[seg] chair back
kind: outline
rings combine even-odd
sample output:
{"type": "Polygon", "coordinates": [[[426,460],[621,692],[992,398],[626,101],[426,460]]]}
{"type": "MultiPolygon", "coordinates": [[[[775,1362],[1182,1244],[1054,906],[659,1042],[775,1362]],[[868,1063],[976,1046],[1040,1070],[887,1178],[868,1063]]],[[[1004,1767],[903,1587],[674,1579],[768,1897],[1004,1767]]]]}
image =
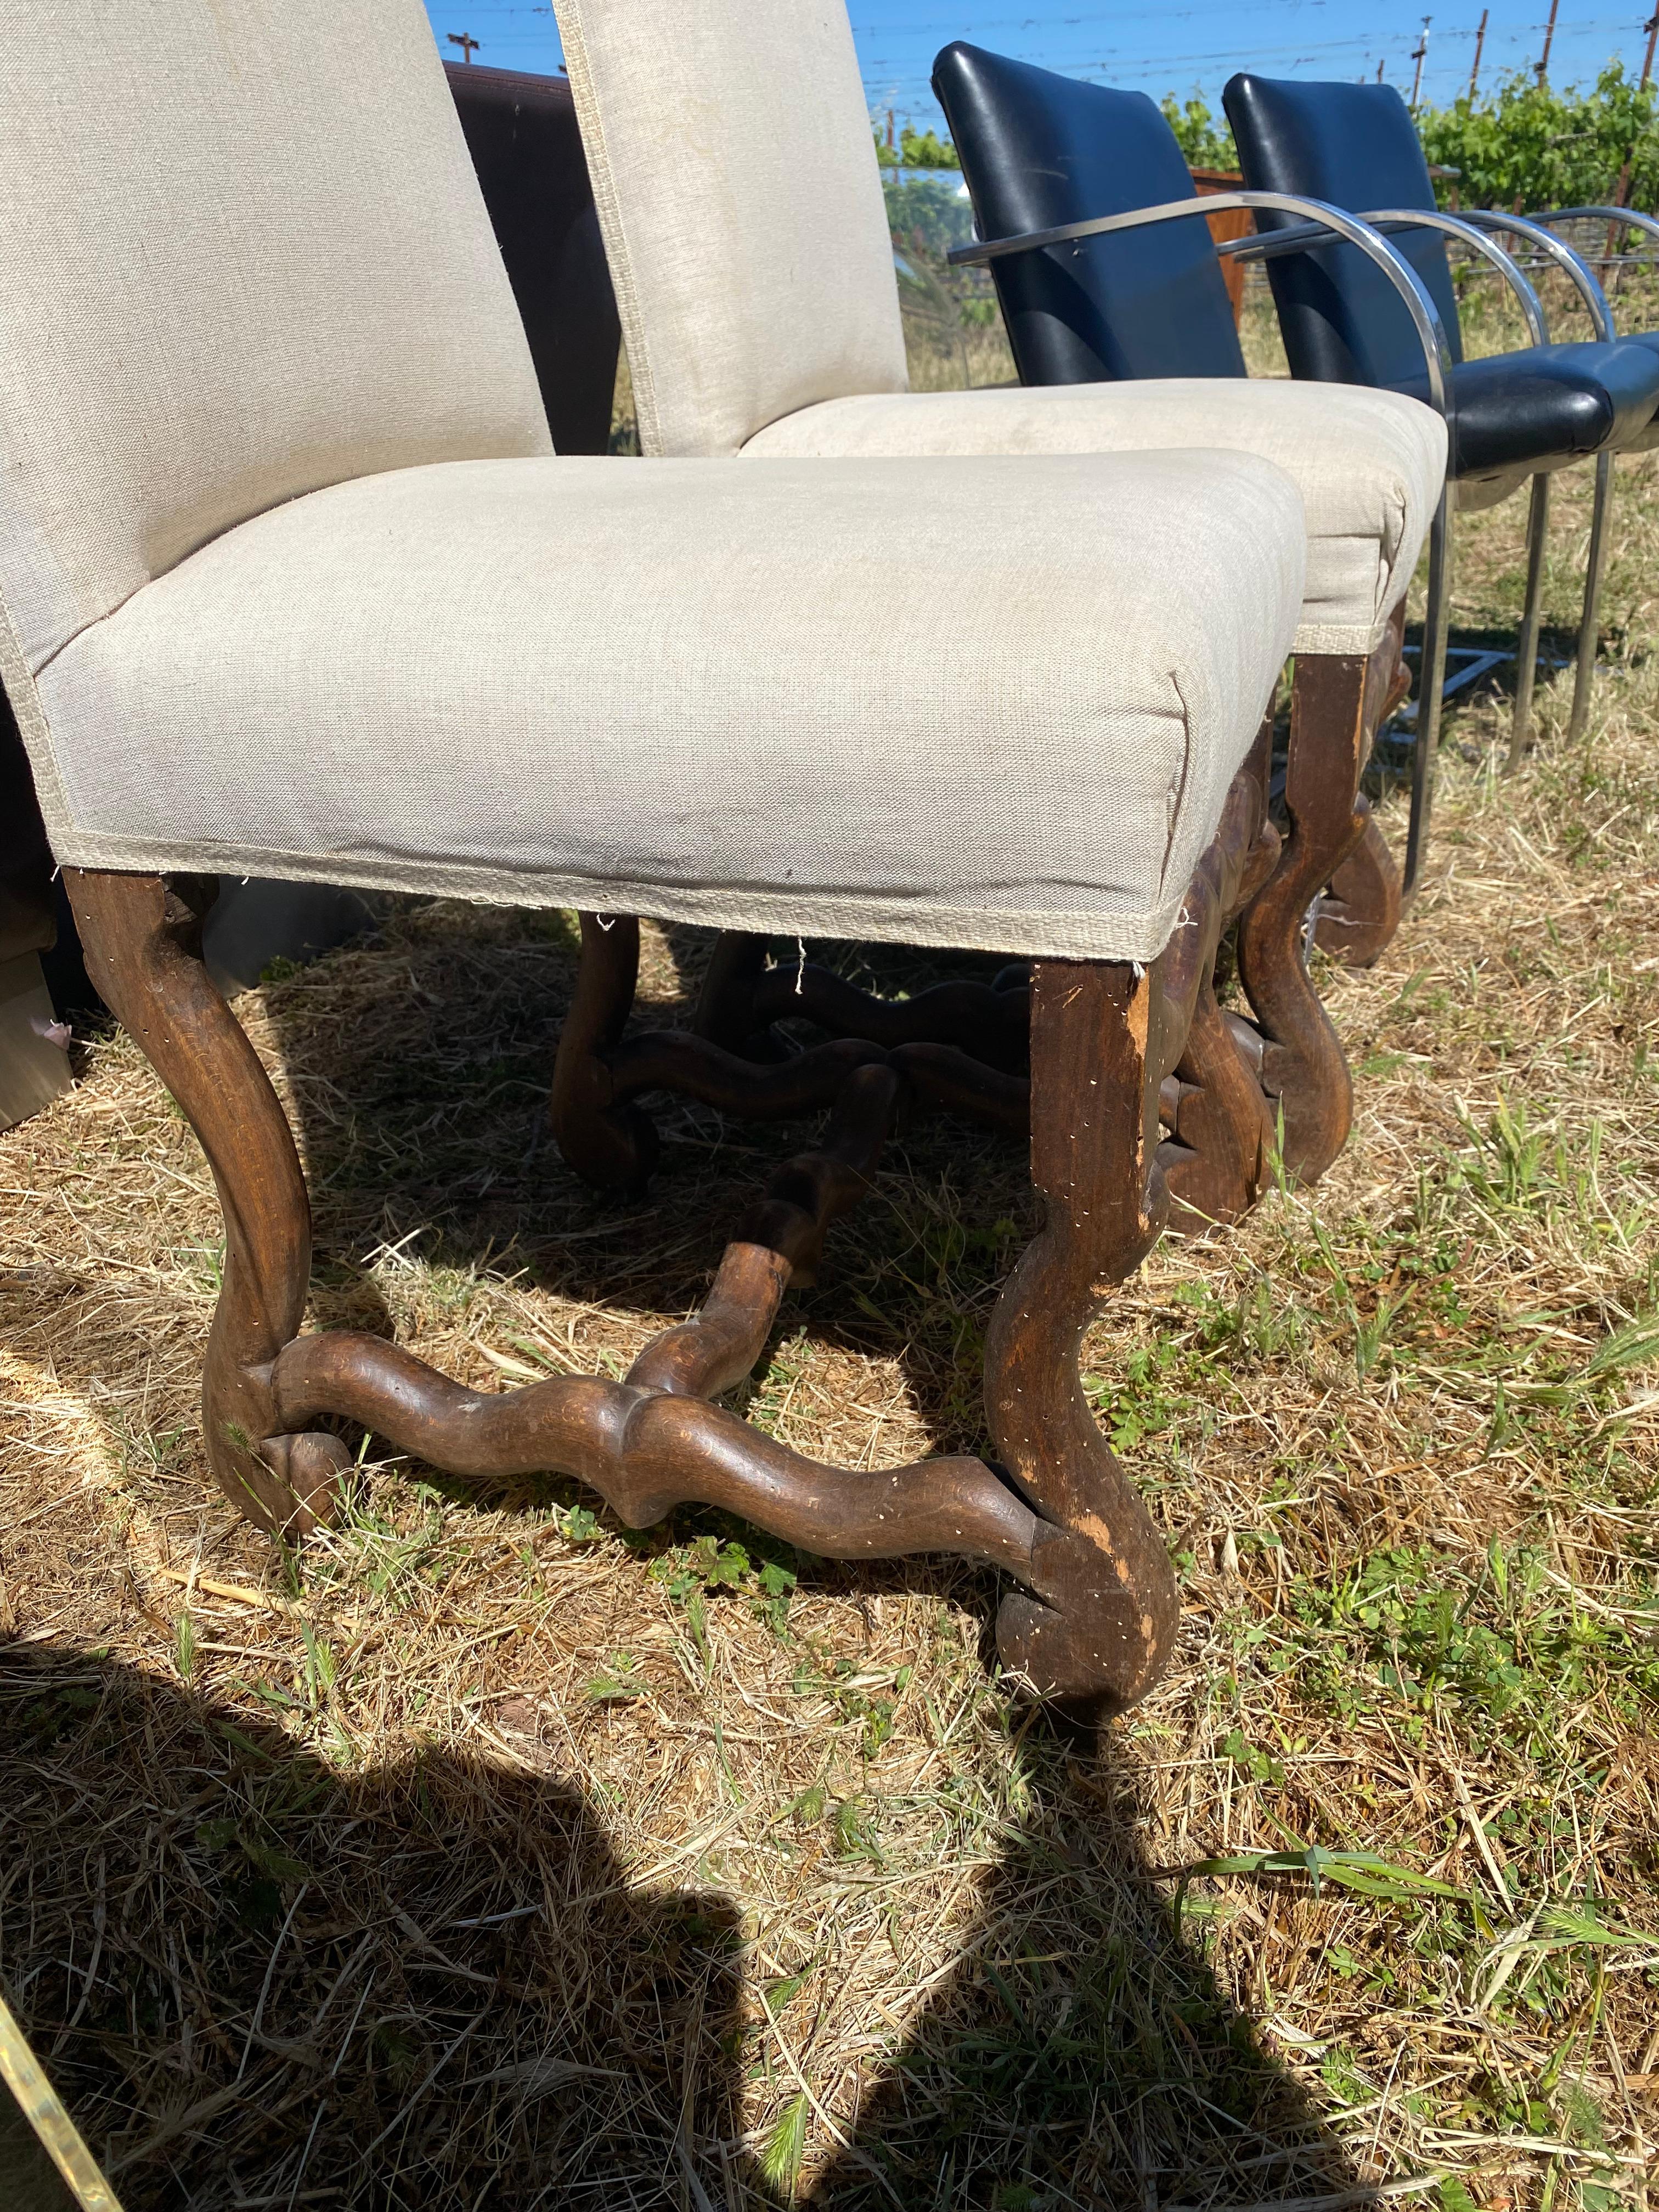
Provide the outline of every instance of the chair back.
{"type": "Polygon", "coordinates": [[[0,250],[0,670],[21,714],[38,671],[68,641],[213,537],[283,501],[343,479],[432,461],[548,452],[549,435],[526,342],[421,0],[3,0],[0,125],[9,210],[0,250]]]}
{"type": "MultiPolygon", "coordinates": [[[[936,58],[933,82],[963,164],[981,238],[990,240],[1197,197],[1189,169],[1166,119],[1146,94],[1096,87],[956,41],[936,58]]],[[[1024,384],[1056,385],[1132,378],[1243,376],[1246,369],[1218,258],[1207,224],[1199,214],[1184,220],[996,260],[991,264],[1017,367],[1024,384]]]]}
{"type": "MultiPolygon", "coordinates": [[[[1224,100],[1248,188],[1306,195],[1356,213],[1397,208],[1435,209],[1432,185],[1409,110],[1397,91],[1389,86],[1274,80],[1239,73],[1224,87],[1224,100]]],[[[1381,270],[1352,246],[1340,246],[1267,263],[1288,363],[1295,377],[1374,386],[1422,384],[1422,349],[1403,304],[1381,270]]],[[[1439,313],[1455,360],[1462,358],[1456,307],[1443,237],[1431,231],[1396,233],[1390,240],[1420,276],[1439,313]]],[[[1261,229],[1285,228],[1297,218],[1261,214],[1261,229]]]]}
{"type": "Polygon", "coordinates": [[[821,400],[906,388],[905,353],[891,246],[868,114],[843,0],[554,0],[622,319],[642,449],[656,455],[729,455],[766,424],[821,400]]]}

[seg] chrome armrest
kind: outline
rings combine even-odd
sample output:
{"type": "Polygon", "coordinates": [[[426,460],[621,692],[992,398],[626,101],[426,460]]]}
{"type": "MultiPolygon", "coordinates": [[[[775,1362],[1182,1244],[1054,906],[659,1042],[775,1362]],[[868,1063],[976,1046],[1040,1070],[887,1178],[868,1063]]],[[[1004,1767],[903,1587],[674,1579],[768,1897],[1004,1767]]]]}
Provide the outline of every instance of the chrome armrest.
{"type": "Polygon", "coordinates": [[[1252,249],[1262,248],[1264,258],[1277,251],[1304,250],[1311,241],[1333,240],[1353,245],[1381,268],[1403,299],[1424,353],[1431,404],[1447,419],[1452,412],[1452,355],[1434,301],[1413,267],[1368,222],[1320,201],[1294,195],[1241,191],[1180,201],[981,243],[951,252],[946,259],[951,266],[981,265],[1009,255],[1082,242],[1091,237],[1175,220],[1189,220],[1237,210],[1265,210],[1302,216],[1307,222],[1292,231],[1267,234],[1258,239],[1228,242],[1249,258],[1257,258],[1252,249]]]}
{"type": "Polygon", "coordinates": [[[1527,240],[1561,269],[1576,286],[1589,311],[1597,341],[1611,342],[1616,336],[1612,313],[1601,286],[1583,257],[1534,220],[1486,210],[1465,210],[1460,219],[1485,231],[1507,233],[1527,240]]]}
{"type": "Polygon", "coordinates": [[[1456,238],[1498,270],[1517,298],[1532,345],[1546,345],[1551,342],[1547,319],[1537,292],[1516,262],[1488,234],[1461,216],[1408,209],[1365,211],[1362,219],[1385,234],[1419,227],[1456,238]]]}

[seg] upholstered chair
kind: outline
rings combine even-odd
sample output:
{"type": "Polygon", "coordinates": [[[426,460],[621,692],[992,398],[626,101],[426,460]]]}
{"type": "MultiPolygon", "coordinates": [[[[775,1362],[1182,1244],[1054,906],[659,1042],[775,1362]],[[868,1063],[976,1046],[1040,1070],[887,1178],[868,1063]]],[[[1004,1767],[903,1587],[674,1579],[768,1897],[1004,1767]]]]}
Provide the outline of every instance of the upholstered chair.
{"type": "MultiPolygon", "coordinates": [[[[332,1510],[356,1425],[463,1479],[550,1470],[581,1480],[636,1527],[697,1498],[835,1557],[959,1553],[1005,1571],[1000,1649],[1032,1689],[1095,1713],[1139,1696],[1170,1655],[1179,1610],[1164,1545],[1090,1414],[1076,1367],[1084,1326],[1158,1235],[1170,1176],[1258,1133],[1224,1051],[1211,1085],[1193,1057],[1218,928],[1271,863],[1259,731],[1304,604],[1306,526],[1290,476],[1249,452],[896,459],[556,458],[530,352],[419,0],[354,8],[347,44],[335,0],[182,0],[156,22],[126,0],[18,9],[0,99],[14,217],[0,237],[0,674],[98,984],[198,1133],[223,1206],[227,1252],[204,1375],[206,1456],[226,1493],[261,1526],[298,1533],[332,1510]],[[649,1346],[625,1379],[565,1376],[508,1392],[467,1388],[374,1334],[301,1332],[310,1254],[307,1196],[293,1135],[258,1056],[200,964],[200,909],[221,873],[243,872],[583,910],[586,956],[554,1076],[560,1141],[598,1181],[638,1179],[651,1164],[645,1092],[673,1086],[772,1118],[830,1106],[829,1130],[747,1207],[702,1310],[649,1346]],[[811,1463],[717,1403],[760,1356],[784,1291],[863,1186],[894,1115],[947,1107],[1029,1135],[1046,1222],[1001,1295],[983,1356],[990,1451],[872,1473],[811,1463]],[[688,1032],[625,1036],[641,914],[750,933],[798,929],[997,952],[1024,964],[1020,981],[969,993],[957,1044],[848,1036],[764,1068],[688,1032]],[[930,524],[889,551],[879,523],[900,507],[930,524]],[[1159,1133],[1165,1078],[1181,1086],[1176,1134],[1159,1133]]],[[[693,173],[673,229],[693,236],[706,216],[693,173]]]]}
{"type": "MultiPolygon", "coordinates": [[[[1395,396],[1162,374],[1110,386],[908,392],[890,239],[852,37],[841,0],[775,0],[760,10],[737,0],[556,0],[620,308],[644,452],[663,457],[735,455],[775,466],[801,459],[1142,453],[1194,445],[1270,458],[1299,483],[1310,525],[1309,586],[1294,641],[1297,660],[1287,803],[1293,826],[1273,880],[1253,905],[1243,931],[1243,974],[1256,1019],[1244,1042],[1284,1127],[1284,1159],[1292,1173],[1311,1180],[1340,1147],[1352,1116],[1352,1094],[1341,1048],[1304,965],[1304,914],[1365,836],[1358,775],[1398,663],[1401,606],[1444,480],[1445,425],[1431,407],[1395,396]]],[[[1364,933],[1375,951],[1398,918],[1398,882],[1378,840],[1370,844],[1364,933]]]]}
{"type": "MultiPolygon", "coordinates": [[[[1596,472],[1568,735],[1583,735],[1592,692],[1614,454],[1644,447],[1659,402],[1659,349],[1638,339],[1617,340],[1612,314],[1595,275],[1563,240],[1522,216],[1478,210],[1442,217],[1409,108],[1393,87],[1269,79],[1243,72],[1223,92],[1248,184],[1273,191],[1311,192],[1341,207],[1389,215],[1391,234],[1435,299],[1455,355],[1450,474],[1457,509],[1474,512],[1496,504],[1530,481],[1528,583],[1517,647],[1517,687],[1510,755],[1517,759],[1528,743],[1550,476],[1560,468],[1592,460],[1596,472]],[[1594,342],[1551,344],[1534,301],[1530,346],[1466,361],[1445,239],[1472,226],[1507,237],[1561,269],[1579,293],[1595,333],[1594,342]]],[[[1339,244],[1314,242],[1306,251],[1277,253],[1268,264],[1292,375],[1343,386],[1414,391],[1421,383],[1401,318],[1368,270],[1339,244]]]]}

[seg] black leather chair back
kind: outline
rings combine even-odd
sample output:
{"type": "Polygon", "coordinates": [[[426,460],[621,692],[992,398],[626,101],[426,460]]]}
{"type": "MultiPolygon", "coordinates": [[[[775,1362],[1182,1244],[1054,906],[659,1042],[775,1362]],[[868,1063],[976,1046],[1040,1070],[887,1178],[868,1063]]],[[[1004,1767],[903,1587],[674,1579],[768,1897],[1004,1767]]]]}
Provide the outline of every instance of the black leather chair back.
{"type": "Polygon", "coordinates": [[[534,360],[556,449],[562,454],[604,454],[608,449],[620,337],[617,313],[568,79],[463,64],[446,64],[447,76],[534,360]]]}
{"type": "MultiPolygon", "coordinates": [[[[1146,95],[1092,86],[957,42],[938,55],[932,80],[962,161],[981,236],[987,240],[1197,196],[1188,167],[1166,120],[1146,95]]],[[[1206,224],[1200,216],[999,260],[991,264],[1017,367],[1024,384],[1051,385],[1140,378],[1244,375],[1244,363],[1219,263],[1206,224]]]]}
{"type": "MultiPolygon", "coordinates": [[[[1433,188],[1409,110],[1397,91],[1389,86],[1274,80],[1239,73],[1228,82],[1223,95],[1248,188],[1307,195],[1352,212],[1400,208],[1435,208],[1433,188]]],[[[1354,247],[1341,246],[1270,261],[1268,266],[1289,366],[1297,378],[1377,386],[1422,382],[1422,353],[1407,312],[1384,275],[1354,247]]],[[[1439,311],[1455,359],[1462,359],[1455,298],[1443,238],[1427,230],[1395,233],[1389,240],[1414,266],[1439,311]]],[[[1259,228],[1285,228],[1297,218],[1261,213],[1259,228]]]]}

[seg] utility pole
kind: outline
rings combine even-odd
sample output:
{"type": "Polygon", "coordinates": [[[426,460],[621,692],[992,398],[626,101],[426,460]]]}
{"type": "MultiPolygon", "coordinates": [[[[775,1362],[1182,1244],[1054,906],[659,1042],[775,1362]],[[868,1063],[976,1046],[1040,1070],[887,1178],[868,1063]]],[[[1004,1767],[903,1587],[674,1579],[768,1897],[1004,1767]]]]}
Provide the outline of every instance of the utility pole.
{"type": "Polygon", "coordinates": [[[1646,87],[1651,76],[1656,51],[1656,40],[1659,38],[1659,7],[1643,27],[1648,32],[1648,42],[1640,82],[1641,87],[1646,87]]]}
{"type": "Polygon", "coordinates": [[[1540,88],[1546,82],[1559,0],[1552,0],[1541,58],[1536,66],[1536,76],[1540,88]]]}
{"type": "Polygon", "coordinates": [[[460,34],[447,33],[447,42],[459,46],[463,51],[464,63],[471,64],[474,52],[479,49],[479,42],[473,39],[470,33],[465,33],[460,34]]]}
{"type": "Polygon", "coordinates": [[[887,147],[890,153],[895,151],[895,111],[890,108],[887,112],[887,147]]]}
{"type": "Polygon", "coordinates": [[[1382,83],[1384,76],[1384,58],[1380,57],[1377,66],[1376,78],[1376,82],[1379,84],[1382,83]]]}
{"type": "Polygon", "coordinates": [[[1474,100],[1489,13],[1489,9],[1484,8],[1477,33],[1477,39],[1468,89],[1468,97],[1472,105],[1474,100]]]}
{"type": "Polygon", "coordinates": [[[1422,20],[1422,28],[1419,43],[1410,57],[1416,64],[1410,106],[1414,113],[1418,106],[1424,60],[1426,54],[1431,17],[1425,15],[1422,20]]]}

